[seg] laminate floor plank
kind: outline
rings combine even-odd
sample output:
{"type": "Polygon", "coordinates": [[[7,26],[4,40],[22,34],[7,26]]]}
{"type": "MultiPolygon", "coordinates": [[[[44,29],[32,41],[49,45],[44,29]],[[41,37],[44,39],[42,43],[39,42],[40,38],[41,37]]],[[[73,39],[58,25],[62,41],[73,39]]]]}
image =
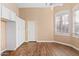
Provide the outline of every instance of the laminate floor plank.
{"type": "Polygon", "coordinates": [[[6,51],[2,53],[2,56],[79,56],[79,51],[76,50],[68,46],[62,45],[57,43],[53,43],[49,42],[51,43],[45,42],[27,42],[29,43],[24,43],[15,51],[6,51]]]}

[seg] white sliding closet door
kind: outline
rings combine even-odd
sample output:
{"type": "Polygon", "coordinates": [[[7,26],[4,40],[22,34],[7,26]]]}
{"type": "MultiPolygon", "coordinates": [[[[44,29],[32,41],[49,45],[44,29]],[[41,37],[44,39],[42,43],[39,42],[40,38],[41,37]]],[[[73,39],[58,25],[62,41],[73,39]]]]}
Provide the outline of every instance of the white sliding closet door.
{"type": "Polygon", "coordinates": [[[7,48],[7,44],[6,33],[6,22],[2,21],[1,22],[1,51],[3,51],[7,48]]]}

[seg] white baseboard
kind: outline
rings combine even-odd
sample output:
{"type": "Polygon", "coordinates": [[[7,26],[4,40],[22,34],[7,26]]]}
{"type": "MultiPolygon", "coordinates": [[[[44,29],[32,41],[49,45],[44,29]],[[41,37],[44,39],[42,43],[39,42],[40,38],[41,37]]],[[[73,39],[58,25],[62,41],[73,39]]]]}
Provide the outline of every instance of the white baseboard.
{"type": "Polygon", "coordinates": [[[57,43],[68,46],[73,48],[79,51],[79,48],[78,48],[73,45],[61,42],[56,41],[52,41],[56,43],[57,43]]]}
{"type": "Polygon", "coordinates": [[[79,51],[79,48],[78,48],[73,45],[61,42],[57,41],[36,41],[39,42],[50,42],[54,43],[52,42],[56,43],[68,46],[73,48],[79,51]]]}
{"type": "Polygon", "coordinates": [[[18,49],[24,42],[21,43],[21,44],[17,46],[14,50],[18,49]]]}
{"type": "Polygon", "coordinates": [[[23,41],[26,42],[30,42],[28,41],[23,41]]]}
{"type": "Polygon", "coordinates": [[[39,42],[55,42],[53,41],[36,41],[39,42]]]}

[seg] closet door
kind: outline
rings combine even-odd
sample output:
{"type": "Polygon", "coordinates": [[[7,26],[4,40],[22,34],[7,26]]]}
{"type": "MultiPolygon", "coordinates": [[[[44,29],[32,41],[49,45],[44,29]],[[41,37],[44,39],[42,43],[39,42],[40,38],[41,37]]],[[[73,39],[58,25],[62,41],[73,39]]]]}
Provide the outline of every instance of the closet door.
{"type": "MultiPolygon", "coordinates": [[[[1,54],[1,21],[0,21],[0,54],[1,54]]],[[[1,20],[1,19],[0,19],[1,20]]]]}
{"type": "MultiPolygon", "coordinates": [[[[0,5],[0,18],[1,18],[1,10],[2,8],[0,3],[0,5]]],[[[0,19],[0,20],[1,20],[1,19],[0,19]]]]}
{"type": "Polygon", "coordinates": [[[16,23],[11,21],[9,21],[6,23],[7,35],[7,50],[15,50],[16,46],[16,23]]]}
{"type": "Polygon", "coordinates": [[[1,22],[1,51],[4,51],[5,50],[7,46],[5,45],[7,45],[6,34],[6,22],[2,21],[1,22]]]}

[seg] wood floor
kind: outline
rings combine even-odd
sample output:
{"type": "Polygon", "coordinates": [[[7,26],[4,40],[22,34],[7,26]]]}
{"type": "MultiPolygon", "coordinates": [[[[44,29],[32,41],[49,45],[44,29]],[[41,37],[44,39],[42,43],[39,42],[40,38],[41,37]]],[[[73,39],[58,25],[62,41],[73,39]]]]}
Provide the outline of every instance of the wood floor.
{"type": "Polygon", "coordinates": [[[2,53],[2,56],[79,56],[79,52],[76,50],[70,47],[59,44],[55,43],[43,43],[45,42],[42,43],[31,42],[27,43],[23,43],[16,51],[4,51],[6,52],[2,53]]]}

